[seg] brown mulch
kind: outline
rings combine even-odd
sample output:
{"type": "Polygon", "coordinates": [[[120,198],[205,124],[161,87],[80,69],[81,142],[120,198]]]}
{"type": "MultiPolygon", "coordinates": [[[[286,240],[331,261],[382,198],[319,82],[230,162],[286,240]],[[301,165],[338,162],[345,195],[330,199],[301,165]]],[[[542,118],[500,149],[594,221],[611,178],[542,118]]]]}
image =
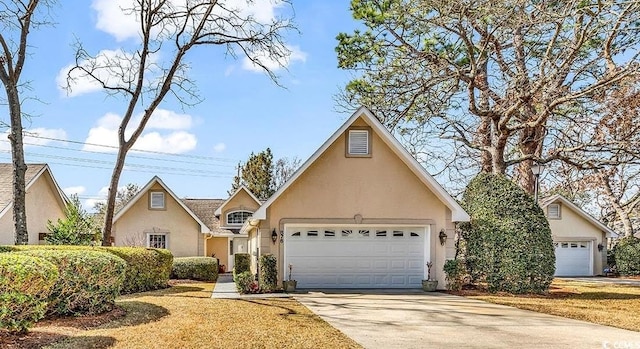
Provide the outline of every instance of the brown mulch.
{"type": "Polygon", "coordinates": [[[43,328],[66,328],[78,330],[85,330],[97,327],[122,317],[126,315],[126,311],[118,306],[111,311],[106,313],[95,315],[86,315],[75,317],[62,317],[45,319],[40,321],[26,334],[13,334],[4,330],[0,330],[0,348],[5,349],[24,349],[41,348],[67,337],[63,334],[55,332],[50,332],[42,331],[43,328]]]}

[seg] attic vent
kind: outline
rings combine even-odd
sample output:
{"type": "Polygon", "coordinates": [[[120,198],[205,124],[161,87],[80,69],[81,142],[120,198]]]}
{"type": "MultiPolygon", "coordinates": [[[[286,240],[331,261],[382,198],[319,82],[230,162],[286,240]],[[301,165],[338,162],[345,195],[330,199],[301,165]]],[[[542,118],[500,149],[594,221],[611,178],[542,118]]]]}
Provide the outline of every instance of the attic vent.
{"type": "Polygon", "coordinates": [[[549,219],[560,219],[560,205],[558,204],[549,204],[547,208],[547,215],[549,219]]]}
{"type": "Polygon", "coordinates": [[[357,156],[365,156],[370,155],[369,130],[359,130],[349,130],[348,135],[348,155],[357,156]]]}

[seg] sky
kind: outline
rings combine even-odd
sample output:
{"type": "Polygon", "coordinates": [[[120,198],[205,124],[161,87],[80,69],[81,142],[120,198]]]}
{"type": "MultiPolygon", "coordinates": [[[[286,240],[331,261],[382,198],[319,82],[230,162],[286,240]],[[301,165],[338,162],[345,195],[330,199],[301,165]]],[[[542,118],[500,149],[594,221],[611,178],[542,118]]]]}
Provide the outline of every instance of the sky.
{"type": "MultiPolygon", "coordinates": [[[[336,35],[341,32],[352,32],[357,25],[351,16],[348,1],[293,0],[294,21],[299,31],[286,34],[286,45],[293,51],[285,69],[275,69],[282,87],[274,84],[267,75],[242,59],[230,57],[222,47],[197,48],[186,56],[185,61],[190,67],[189,75],[196,83],[202,103],[187,108],[170,97],[160,105],[135,147],[146,151],[130,153],[119,186],[133,183],[143,186],[156,174],[180,197],[201,198],[226,198],[238,163],[247,159],[252,152],[256,153],[270,147],[276,159],[297,157],[305,161],[350,115],[336,112],[334,97],[351,77],[351,73],[338,69],[335,51],[336,35]]],[[[79,41],[90,54],[102,53],[115,54],[136,46],[136,29],[119,8],[128,0],[93,0],[59,3],[51,12],[56,25],[48,27],[41,27],[31,32],[29,54],[22,77],[22,82],[28,82],[23,110],[30,115],[24,122],[25,134],[25,155],[28,163],[48,163],[60,187],[68,194],[78,194],[87,209],[105,198],[115,158],[116,130],[126,107],[126,102],[106,95],[101,89],[87,82],[79,82],[70,93],[63,88],[66,75],[75,58],[74,44],[79,41]]],[[[268,18],[281,14],[286,10],[274,0],[255,0],[254,15],[268,18]]],[[[10,162],[9,142],[0,138],[0,162],[10,162]]],[[[0,110],[0,121],[8,122],[8,110],[0,110]]]]}

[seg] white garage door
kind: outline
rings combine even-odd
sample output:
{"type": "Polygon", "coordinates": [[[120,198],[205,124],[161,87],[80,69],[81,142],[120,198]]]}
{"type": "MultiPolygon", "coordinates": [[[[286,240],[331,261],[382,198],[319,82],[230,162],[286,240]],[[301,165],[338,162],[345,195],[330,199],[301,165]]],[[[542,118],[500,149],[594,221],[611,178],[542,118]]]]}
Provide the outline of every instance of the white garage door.
{"type": "Polygon", "coordinates": [[[289,263],[293,266],[293,279],[298,280],[298,288],[407,288],[420,287],[424,275],[427,253],[425,246],[427,227],[368,227],[356,226],[293,227],[287,226],[285,230],[285,270],[287,274],[289,263]]]}
{"type": "Polygon", "coordinates": [[[591,268],[591,242],[585,241],[568,241],[566,242],[554,242],[556,259],[556,276],[588,276],[592,275],[591,268]]]}

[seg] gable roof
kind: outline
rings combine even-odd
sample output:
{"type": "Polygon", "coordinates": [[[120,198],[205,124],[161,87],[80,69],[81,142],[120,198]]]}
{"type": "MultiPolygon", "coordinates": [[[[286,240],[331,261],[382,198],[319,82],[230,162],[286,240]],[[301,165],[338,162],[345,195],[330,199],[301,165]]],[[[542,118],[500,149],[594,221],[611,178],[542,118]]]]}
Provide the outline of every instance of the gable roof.
{"type": "Polygon", "coordinates": [[[223,199],[181,199],[188,208],[206,224],[213,233],[226,234],[232,234],[232,232],[226,229],[219,228],[219,220],[214,213],[226,201],[223,199]]]}
{"type": "MultiPolygon", "coordinates": [[[[9,163],[0,163],[0,217],[7,213],[12,206],[13,202],[13,164],[9,163]]],[[[47,172],[53,183],[55,191],[64,206],[68,203],[68,199],[59,186],[52,174],[51,170],[47,164],[27,164],[27,169],[25,175],[25,189],[27,190],[45,173],[47,172]]]]}
{"type": "Polygon", "coordinates": [[[174,193],[158,176],[154,176],[133,198],[128,201],[126,205],[119,210],[114,217],[113,220],[114,223],[120,218],[138,201],[143,197],[154,184],[158,183],[190,216],[200,225],[201,229],[201,233],[207,233],[212,230],[180,199],[174,193]]]}
{"type": "Polygon", "coordinates": [[[549,205],[557,201],[563,202],[564,206],[568,207],[580,216],[604,232],[605,232],[607,237],[611,237],[613,235],[619,235],[614,231],[608,227],[585,211],[563,196],[558,194],[552,196],[541,201],[541,205],[540,206],[544,209],[549,205]]]}
{"type": "Polygon", "coordinates": [[[372,129],[409,168],[420,180],[424,184],[452,211],[452,221],[457,222],[470,220],[469,216],[464,210],[456,201],[417,161],[366,107],[362,106],[339,128],[333,134],[291,177],[288,181],[277,190],[253,215],[252,219],[266,219],[266,209],[301,176],[358,118],[362,117],[369,125],[372,129]]]}
{"type": "Polygon", "coordinates": [[[236,196],[239,192],[243,190],[248,193],[251,198],[260,206],[263,203],[244,185],[240,185],[240,187],[226,200],[216,209],[215,214],[216,216],[220,216],[222,212],[222,208],[236,196]]]}

